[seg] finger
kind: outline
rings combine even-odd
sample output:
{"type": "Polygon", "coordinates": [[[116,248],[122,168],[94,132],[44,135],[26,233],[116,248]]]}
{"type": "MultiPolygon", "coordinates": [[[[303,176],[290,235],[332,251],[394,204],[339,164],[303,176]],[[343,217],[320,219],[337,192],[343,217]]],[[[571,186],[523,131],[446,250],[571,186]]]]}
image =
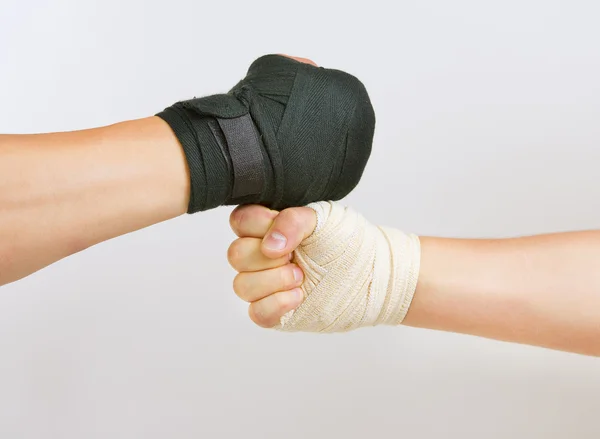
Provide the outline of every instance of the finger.
{"type": "Polygon", "coordinates": [[[306,207],[298,207],[283,210],[278,214],[268,232],[263,240],[262,251],[264,255],[270,258],[278,258],[286,254],[293,252],[303,240],[311,234],[316,226],[316,214],[314,210],[306,207]]]}
{"type": "Polygon", "coordinates": [[[289,263],[290,255],[283,255],[278,258],[267,258],[261,251],[261,240],[258,238],[238,238],[229,247],[227,255],[230,264],[237,272],[256,271],[279,267],[289,263]]]}
{"type": "Polygon", "coordinates": [[[233,287],[236,294],[243,300],[249,302],[254,302],[262,299],[278,291],[286,291],[301,286],[304,276],[302,271],[296,264],[288,264],[277,268],[256,272],[243,272],[238,274],[234,279],[233,287]]]}
{"type": "Polygon", "coordinates": [[[271,210],[263,206],[257,205],[246,205],[244,206],[239,206],[233,210],[230,216],[230,226],[234,232],[239,237],[247,237],[262,238],[267,232],[272,223],[273,219],[277,216],[279,212],[271,210]]]}
{"type": "Polygon", "coordinates": [[[299,62],[308,64],[318,67],[318,65],[313,61],[307,58],[297,57],[281,54],[281,56],[287,57],[295,60],[299,62]]]}
{"type": "Polygon", "coordinates": [[[249,307],[249,315],[252,321],[258,325],[265,328],[272,328],[279,324],[281,317],[288,312],[297,308],[302,302],[304,298],[301,288],[296,288],[288,291],[274,293],[256,302],[251,303],[249,307]]]}

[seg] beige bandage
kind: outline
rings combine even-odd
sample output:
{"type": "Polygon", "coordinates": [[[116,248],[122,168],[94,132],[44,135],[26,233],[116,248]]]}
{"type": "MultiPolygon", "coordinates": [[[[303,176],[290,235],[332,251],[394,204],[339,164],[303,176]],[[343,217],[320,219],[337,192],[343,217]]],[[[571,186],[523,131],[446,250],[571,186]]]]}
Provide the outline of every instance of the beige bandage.
{"type": "Polygon", "coordinates": [[[305,272],[305,279],[302,287],[306,300],[295,310],[282,317],[279,329],[285,331],[322,332],[343,332],[366,326],[383,325],[397,325],[402,322],[410,306],[417,284],[420,260],[420,242],[416,235],[408,235],[398,230],[373,225],[358,213],[335,202],[321,202],[308,205],[317,212],[317,227],[310,237],[304,240],[294,253],[295,262],[305,272]]]}

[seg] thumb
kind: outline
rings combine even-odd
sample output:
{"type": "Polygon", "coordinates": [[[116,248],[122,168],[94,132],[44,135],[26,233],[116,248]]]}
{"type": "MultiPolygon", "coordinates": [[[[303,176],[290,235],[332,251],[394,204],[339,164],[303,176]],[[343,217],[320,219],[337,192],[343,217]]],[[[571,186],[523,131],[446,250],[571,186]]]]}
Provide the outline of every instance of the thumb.
{"type": "Polygon", "coordinates": [[[306,207],[297,207],[283,210],[276,216],[271,226],[263,240],[261,248],[263,254],[269,258],[277,258],[293,252],[300,244],[304,239],[311,235],[316,226],[317,220],[316,214],[313,209],[306,207]]]}

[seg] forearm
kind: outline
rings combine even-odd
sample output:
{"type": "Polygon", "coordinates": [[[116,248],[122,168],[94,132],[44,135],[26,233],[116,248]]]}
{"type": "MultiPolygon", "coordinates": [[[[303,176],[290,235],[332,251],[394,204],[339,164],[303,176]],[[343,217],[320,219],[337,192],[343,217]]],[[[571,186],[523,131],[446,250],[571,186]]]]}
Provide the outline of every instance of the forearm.
{"type": "Polygon", "coordinates": [[[0,135],[0,285],[16,280],[71,254],[103,241],[186,213],[189,194],[189,178],[185,157],[178,142],[168,125],[156,116],[95,129],[64,133],[29,135],[0,135]]]}
{"type": "Polygon", "coordinates": [[[421,238],[421,268],[416,292],[404,323],[408,325],[469,334],[496,339],[600,356],[600,232],[579,232],[500,240],[465,240],[421,238]]]}

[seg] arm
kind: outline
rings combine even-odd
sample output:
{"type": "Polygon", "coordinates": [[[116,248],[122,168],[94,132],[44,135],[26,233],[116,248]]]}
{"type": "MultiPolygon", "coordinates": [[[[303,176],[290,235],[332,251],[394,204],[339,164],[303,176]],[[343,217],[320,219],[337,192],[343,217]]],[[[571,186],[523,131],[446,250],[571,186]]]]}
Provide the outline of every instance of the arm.
{"type": "Polygon", "coordinates": [[[68,133],[0,136],[0,285],[16,280],[69,255],[100,242],[185,213],[194,213],[219,206],[253,202],[274,206],[300,205],[312,200],[344,197],[358,183],[370,154],[376,117],[364,86],[356,77],[337,70],[318,68],[311,60],[267,54],[253,62],[246,77],[228,93],[177,102],[154,117],[96,129],[68,133]],[[302,160],[281,160],[281,152],[289,148],[285,139],[296,139],[297,125],[307,124],[319,135],[306,137],[300,144],[293,143],[295,150],[306,157],[302,160]],[[318,78],[325,85],[304,87],[301,93],[294,93],[296,78],[318,78]],[[346,134],[330,129],[331,116],[345,121],[346,134]],[[320,113],[302,103],[307,96],[320,101],[320,113]],[[353,158],[344,173],[335,172],[346,160],[349,153],[353,158]],[[340,96],[333,101],[320,91],[324,88],[340,96]],[[289,105],[292,118],[283,118],[289,105]],[[280,97],[273,101],[271,92],[280,97]],[[302,172],[305,165],[312,172],[302,172]],[[284,139],[280,142],[273,133],[284,139]]]}
{"type": "Polygon", "coordinates": [[[94,129],[62,133],[27,135],[0,135],[0,285],[17,280],[67,256],[98,243],[186,213],[189,194],[189,178],[185,157],[177,140],[168,125],[156,116],[94,129]]]}
{"type": "MultiPolygon", "coordinates": [[[[403,324],[418,327],[455,332],[591,355],[600,355],[600,232],[579,232],[493,240],[469,240],[420,237],[420,265],[416,289],[403,324]]],[[[239,296],[250,303],[250,317],[260,326],[273,327],[279,324],[281,317],[302,305],[304,295],[299,293],[302,277],[293,277],[298,267],[281,256],[293,252],[305,238],[311,236],[315,227],[315,212],[307,208],[288,209],[278,215],[257,206],[248,206],[234,210],[231,220],[232,228],[239,237],[230,247],[229,261],[239,273],[234,282],[234,289],[239,296]],[[270,238],[273,232],[288,238],[281,249],[275,249],[270,238]]],[[[331,301],[348,291],[327,291],[331,301]]],[[[355,268],[347,265],[343,269],[350,276],[355,268]]],[[[336,270],[334,264],[329,264],[326,271],[336,270]]],[[[321,245],[313,240],[312,247],[321,245]]],[[[304,284],[305,292],[311,289],[304,284]]],[[[303,268],[302,261],[295,261],[303,268]]]]}
{"type": "Polygon", "coordinates": [[[418,284],[412,304],[404,321],[407,325],[468,334],[501,340],[593,355],[600,355],[600,231],[544,235],[512,239],[486,240],[473,240],[421,238],[421,266],[418,284]]]}

